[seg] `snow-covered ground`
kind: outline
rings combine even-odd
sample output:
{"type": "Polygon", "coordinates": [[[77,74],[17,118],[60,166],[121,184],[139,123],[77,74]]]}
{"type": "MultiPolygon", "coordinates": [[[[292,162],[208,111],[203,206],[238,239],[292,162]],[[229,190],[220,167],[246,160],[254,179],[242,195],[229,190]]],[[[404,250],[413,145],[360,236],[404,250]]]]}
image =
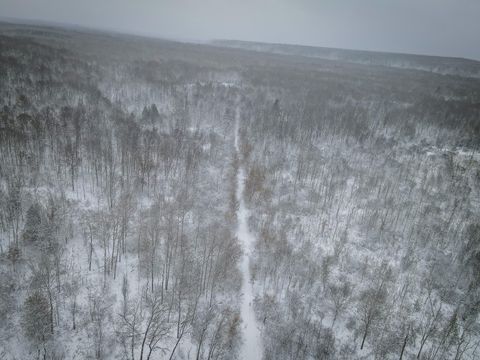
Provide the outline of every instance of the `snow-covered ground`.
{"type": "MultiPolygon", "coordinates": [[[[248,210],[245,205],[244,196],[244,189],[245,175],[244,168],[240,166],[237,176],[237,198],[239,206],[237,213],[238,228],[237,229],[237,236],[242,246],[244,253],[241,263],[242,281],[242,298],[241,307],[242,329],[243,337],[244,341],[241,349],[240,356],[240,360],[249,360],[262,359],[263,353],[263,348],[261,338],[261,334],[253,307],[253,302],[254,298],[252,285],[250,279],[250,257],[253,249],[254,237],[248,227],[248,210]]],[[[238,135],[238,127],[239,115],[237,110],[235,141],[235,146],[237,153],[239,152],[238,135]]]]}

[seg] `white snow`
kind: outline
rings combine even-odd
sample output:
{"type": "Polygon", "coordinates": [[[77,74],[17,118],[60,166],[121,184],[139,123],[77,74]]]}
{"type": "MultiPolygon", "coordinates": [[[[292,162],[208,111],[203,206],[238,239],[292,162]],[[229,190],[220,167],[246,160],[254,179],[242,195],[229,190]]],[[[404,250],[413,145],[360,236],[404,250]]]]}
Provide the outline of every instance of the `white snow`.
{"type": "MultiPolygon", "coordinates": [[[[263,359],[263,347],[261,339],[261,334],[253,307],[253,302],[254,298],[249,266],[251,253],[253,248],[254,238],[248,227],[247,218],[248,220],[248,210],[245,205],[243,194],[244,194],[244,188],[245,172],[241,165],[237,175],[237,198],[239,205],[237,213],[238,226],[237,231],[237,236],[244,250],[244,254],[241,262],[242,282],[242,293],[241,312],[243,337],[244,341],[240,353],[240,359],[245,360],[263,359]]],[[[237,153],[239,153],[238,134],[238,127],[239,115],[237,109],[235,136],[235,146],[237,153]]]]}

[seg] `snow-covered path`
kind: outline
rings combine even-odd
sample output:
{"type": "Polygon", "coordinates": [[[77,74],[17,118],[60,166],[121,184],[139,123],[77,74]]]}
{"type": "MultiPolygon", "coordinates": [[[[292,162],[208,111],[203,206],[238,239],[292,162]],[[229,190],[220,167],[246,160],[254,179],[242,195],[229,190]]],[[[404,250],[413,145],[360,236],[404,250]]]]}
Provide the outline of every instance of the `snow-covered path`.
{"type": "MultiPolygon", "coordinates": [[[[237,213],[238,228],[237,229],[237,237],[242,245],[244,252],[241,263],[242,278],[242,302],[241,307],[242,329],[244,342],[241,349],[240,356],[240,360],[260,360],[263,356],[263,348],[261,338],[261,333],[254,313],[253,304],[254,299],[252,285],[250,281],[250,275],[249,260],[253,248],[254,238],[249,230],[247,221],[248,217],[248,211],[245,205],[244,198],[244,186],[245,174],[243,166],[240,166],[237,175],[237,190],[236,195],[239,205],[237,213]]],[[[238,127],[239,115],[237,110],[235,133],[235,147],[238,155],[239,152],[238,135],[238,127]]]]}

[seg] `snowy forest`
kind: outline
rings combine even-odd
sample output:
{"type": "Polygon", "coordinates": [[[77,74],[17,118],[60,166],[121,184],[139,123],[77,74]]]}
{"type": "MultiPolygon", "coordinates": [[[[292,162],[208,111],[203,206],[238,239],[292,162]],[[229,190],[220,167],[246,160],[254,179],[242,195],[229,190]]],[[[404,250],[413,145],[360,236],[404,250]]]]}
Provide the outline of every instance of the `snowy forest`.
{"type": "Polygon", "coordinates": [[[4,23],[0,23],[0,359],[264,360],[397,359],[480,359],[480,62],[449,58],[357,52],[321,56],[326,50],[225,42],[197,44],[82,29],[4,23]]]}

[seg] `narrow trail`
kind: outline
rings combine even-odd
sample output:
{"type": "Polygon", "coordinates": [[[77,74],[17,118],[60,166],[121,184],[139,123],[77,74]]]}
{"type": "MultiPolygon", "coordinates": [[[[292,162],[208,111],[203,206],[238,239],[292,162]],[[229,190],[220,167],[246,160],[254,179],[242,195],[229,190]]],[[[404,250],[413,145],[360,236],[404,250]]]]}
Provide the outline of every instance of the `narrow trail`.
{"type": "MultiPolygon", "coordinates": [[[[239,206],[237,212],[237,222],[238,220],[237,236],[242,246],[244,253],[241,263],[242,281],[242,293],[241,314],[242,322],[243,342],[240,354],[240,360],[261,360],[263,356],[263,347],[261,339],[261,333],[255,315],[253,307],[253,302],[254,298],[252,285],[250,281],[250,272],[249,263],[254,244],[254,237],[248,227],[248,210],[245,205],[244,198],[244,188],[245,172],[243,166],[240,165],[237,176],[237,183],[236,196],[239,206]]],[[[239,142],[238,138],[239,124],[239,112],[237,108],[235,123],[235,148],[238,155],[239,153],[239,142]]]]}

